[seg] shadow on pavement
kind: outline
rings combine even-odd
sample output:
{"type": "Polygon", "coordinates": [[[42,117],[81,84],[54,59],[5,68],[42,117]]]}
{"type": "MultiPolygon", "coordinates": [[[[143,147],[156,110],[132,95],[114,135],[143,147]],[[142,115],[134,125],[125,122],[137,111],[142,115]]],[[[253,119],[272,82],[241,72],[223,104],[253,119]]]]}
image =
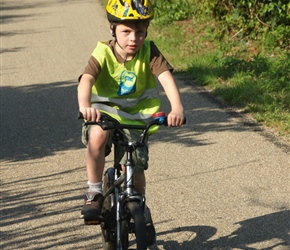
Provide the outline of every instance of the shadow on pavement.
{"type": "Polygon", "coordinates": [[[77,121],[77,110],[78,110],[76,98],[77,86],[72,80],[65,82],[57,82],[49,84],[41,84],[19,87],[1,87],[1,95],[2,103],[6,105],[1,108],[1,159],[8,161],[19,161],[40,158],[54,154],[54,152],[83,147],[80,140],[81,134],[81,121],[77,121]]]}
{"type": "Polygon", "coordinates": [[[290,238],[289,234],[290,226],[289,220],[290,216],[290,211],[288,210],[265,215],[234,223],[240,225],[240,227],[229,235],[213,240],[208,240],[214,236],[218,229],[210,226],[192,226],[176,228],[171,230],[157,233],[157,239],[156,246],[149,248],[152,250],[162,246],[162,249],[171,250],[186,250],[199,249],[197,250],[239,249],[255,250],[258,249],[250,245],[257,243],[265,242],[266,245],[271,240],[278,242],[274,245],[268,245],[264,249],[270,250],[271,249],[279,249],[276,247],[286,247],[290,245],[290,238]],[[174,239],[178,238],[178,234],[182,234],[184,239],[184,234],[187,234],[189,239],[188,241],[179,242],[174,239]],[[162,235],[168,235],[168,238],[172,238],[173,240],[158,240],[158,236],[162,235]]]}
{"type": "Polygon", "coordinates": [[[1,227],[6,228],[1,232],[0,249],[45,249],[63,247],[69,244],[78,243],[81,241],[85,242],[92,239],[90,233],[87,238],[85,237],[80,238],[79,231],[83,224],[79,217],[82,197],[78,194],[83,194],[82,180],[77,180],[70,178],[74,174],[79,176],[83,171],[83,167],[76,167],[69,170],[59,170],[49,175],[45,174],[32,178],[24,178],[17,182],[17,186],[22,188],[19,190],[15,189],[15,183],[9,182],[2,184],[2,190],[1,194],[2,198],[5,202],[5,206],[2,206],[0,210],[1,218],[1,227]],[[55,188],[52,192],[49,184],[55,181],[55,188]],[[47,188],[47,192],[40,192],[39,187],[43,189],[47,188]],[[33,248],[34,243],[38,245],[38,248],[33,248]],[[68,180],[64,183],[60,181],[64,179],[68,180]]]}
{"type": "Polygon", "coordinates": [[[76,207],[68,207],[67,209],[60,211],[52,211],[52,213],[48,213],[46,209],[48,205],[67,203],[74,201],[80,201],[82,197],[80,196],[76,196],[75,193],[81,193],[82,189],[78,188],[78,184],[81,183],[81,180],[71,180],[67,183],[61,184],[57,184],[59,180],[67,178],[73,174],[78,174],[83,171],[83,167],[79,167],[64,171],[60,170],[49,175],[40,175],[35,178],[29,178],[23,179],[17,182],[18,187],[22,187],[21,190],[15,190],[14,182],[7,182],[1,186],[3,187],[1,194],[2,198],[6,202],[7,206],[3,206],[0,210],[1,214],[1,226],[17,224],[26,221],[35,220],[43,218],[44,219],[55,214],[61,214],[77,210],[79,210],[80,206],[76,207]],[[55,186],[59,185],[59,191],[51,191],[47,193],[39,193],[38,187],[45,187],[51,181],[56,182],[55,186]],[[25,187],[31,187],[26,191],[25,187]],[[26,215],[31,215],[31,217],[26,215]]]}
{"type": "Polygon", "coordinates": [[[249,250],[264,249],[270,250],[273,249],[279,249],[276,247],[286,247],[290,245],[290,238],[289,234],[290,226],[289,220],[290,216],[290,211],[288,210],[278,212],[248,219],[237,223],[241,227],[229,235],[213,240],[208,240],[214,236],[218,229],[208,226],[192,226],[176,228],[171,230],[157,233],[157,245],[150,248],[152,250],[162,246],[166,250],[189,250],[196,249],[200,250],[237,249],[245,249],[249,250]],[[188,236],[189,240],[181,242],[175,241],[181,233],[183,240],[185,234],[188,236]],[[257,248],[251,245],[257,244],[260,243],[269,244],[265,247],[261,248],[257,248]],[[173,240],[158,240],[158,236],[161,236],[166,234],[166,238],[173,240]],[[276,243],[273,245],[274,240],[276,243]],[[267,243],[270,241],[271,239],[271,243],[267,243]]]}

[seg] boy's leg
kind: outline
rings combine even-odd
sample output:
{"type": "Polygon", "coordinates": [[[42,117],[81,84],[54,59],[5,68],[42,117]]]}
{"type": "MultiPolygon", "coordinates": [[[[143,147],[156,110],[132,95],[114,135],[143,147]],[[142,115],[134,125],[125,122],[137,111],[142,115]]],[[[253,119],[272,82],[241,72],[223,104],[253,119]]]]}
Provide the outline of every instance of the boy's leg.
{"type": "Polygon", "coordinates": [[[92,183],[97,183],[102,181],[103,173],[105,162],[105,152],[107,141],[108,136],[108,132],[104,131],[101,127],[97,126],[95,126],[90,130],[89,137],[89,138],[86,151],[86,165],[87,171],[88,181],[92,183]]]}
{"type": "Polygon", "coordinates": [[[105,152],[108,136],[108,132],[102,130],[102,128],[98,126],[92,126],[88,132],[88,137],[86,153],[86,163],[87,173],[88,179],[89,191],[86,195],[84,201],[84,206],[82,210],[82,215],[83,213],[85,219],[96,219],[101,212],[102,207],[103,203],[102,186],[102,180],[105,162],[105,152]]]}
{"type": "MultiPolygon", "coordinates": [[[[147,246],[149,246],[153,245],[156,241],[156,232],[153,223],[150,210],[146,204],[145,202],[144,213],[144,214],[146,226],[147,242],[147,246]]],[[[145,197],[146,185],[146,178],[144,172],[143,170],[143,172],[139,172],[135,173],[135,188],[136,192],[137,192],[144,195],[145,197]]]]}
{"type": "MultiPolygon", "coordinates": [[[[147,242],[147,246],[149,246],[153,245],[156,241],[156,233],[154,225],[152,219],[150,210],[146,204],[145,202],[144,213],[145,220],[146,226],[147,242]]],[[[144,172],[144,170],[142,174],[142,172],[139,172],[135,173],[135,190],[139,193],[143,194],[145,197],[146,185],[146,178],[144,172]]]]}

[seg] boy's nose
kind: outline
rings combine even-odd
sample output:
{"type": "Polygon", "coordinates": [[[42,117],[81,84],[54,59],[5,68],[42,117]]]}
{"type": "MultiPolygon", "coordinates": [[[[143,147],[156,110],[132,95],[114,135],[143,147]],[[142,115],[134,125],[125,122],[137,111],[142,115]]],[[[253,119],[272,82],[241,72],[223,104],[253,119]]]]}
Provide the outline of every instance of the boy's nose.
{"type": "Polygon", "coordinates": [[[133,41],[137,40],[136,39],[136,33],[135,32],[131,32],[130,36],[130,40],[133,41]]]}

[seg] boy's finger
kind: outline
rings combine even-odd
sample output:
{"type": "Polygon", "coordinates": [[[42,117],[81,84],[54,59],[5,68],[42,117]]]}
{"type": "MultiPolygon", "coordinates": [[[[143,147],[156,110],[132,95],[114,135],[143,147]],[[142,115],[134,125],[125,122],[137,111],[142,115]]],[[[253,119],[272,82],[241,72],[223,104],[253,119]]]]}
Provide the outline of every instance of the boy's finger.
{"type": "Polygon", "coordinates": [[[101,118],[101,114],[99,110],[96,109],[95,111],[96,113],[96,121],[99,122],[101,118]]]}

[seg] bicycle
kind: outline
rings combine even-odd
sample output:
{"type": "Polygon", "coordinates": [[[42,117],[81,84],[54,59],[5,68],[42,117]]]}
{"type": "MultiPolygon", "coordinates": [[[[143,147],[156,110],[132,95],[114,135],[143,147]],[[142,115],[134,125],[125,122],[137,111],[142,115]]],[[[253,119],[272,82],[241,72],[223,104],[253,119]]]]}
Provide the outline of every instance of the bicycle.
{"type": "MultiPolygon", "coordinates": [[[[152,116],[153,120],[145,125],[131,125],[121,124],[116,120],[106,114],[102,114],[100,122],[85,122],[86,125],[99,125],[104,130],[114,130],[113,136],[114,154],[114,165],[106,170],[104,174],[103,184],[104,202],[102,214],[97,221],[83,221],[88,225],[101,225],[103,248],[105,250],[121,250],[128,249],[129,243],[129,234],[135,234],[136,241],[138,250],[147,250],[147,245],[146,224],[144,214],[145,203],[146,199],[143,195],[137,193],[134,189],[134,168],[135,164],[133,158],[133,154],[138,147],[144,147],[146,137],[150,128],[155,125],[162,125],[167,126],[167,118],[165,112],[158,112],[152,116]],[[125,173],[121,175],[121,165],[115,160],[117,142],[126,149],[126,156],[125,173]],[[126,141],[121,139],[123,134],[123,129],[132,129],[140,131],[140,141],[126,141]]],[[[79,119],[83,118],[80,113],[79,119]]]]}

